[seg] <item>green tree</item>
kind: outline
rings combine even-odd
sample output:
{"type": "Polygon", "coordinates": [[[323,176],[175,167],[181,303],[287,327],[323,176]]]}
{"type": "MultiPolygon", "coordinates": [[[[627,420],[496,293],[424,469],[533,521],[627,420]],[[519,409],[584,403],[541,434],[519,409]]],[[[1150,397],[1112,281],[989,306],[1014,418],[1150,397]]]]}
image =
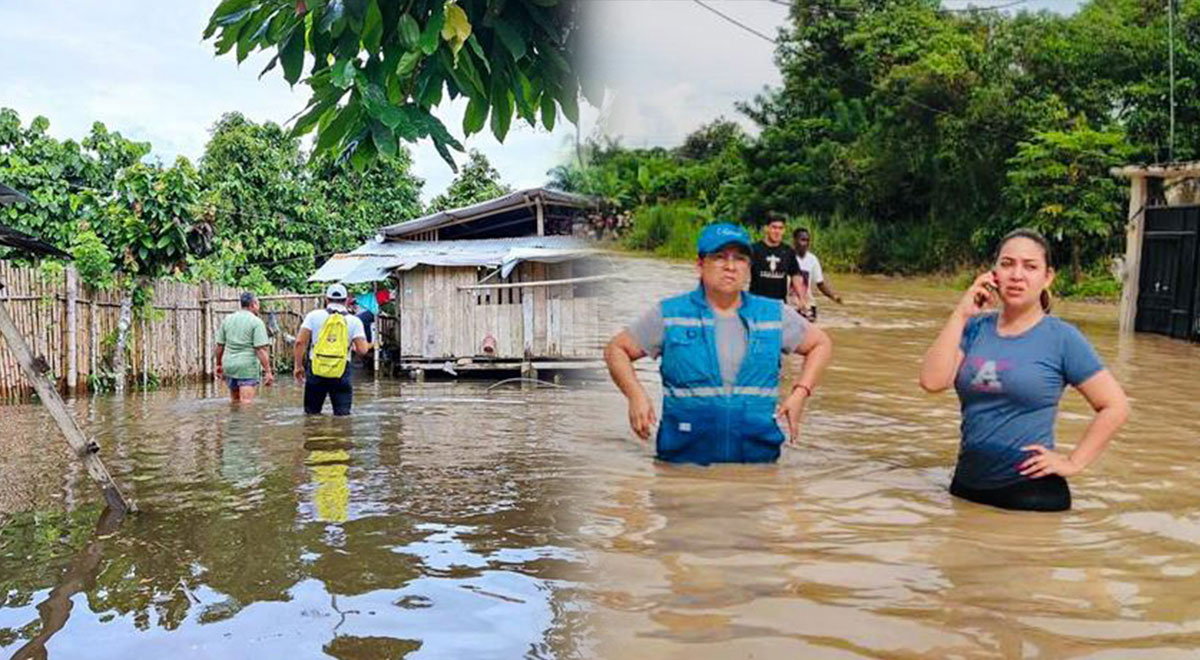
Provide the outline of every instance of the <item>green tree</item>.
{"type": "MultiPolygon", "coordinates": [[[[498,140],[504,141],[514,116],[553,129],[558,112],[577,124],[581,78],[572,62],[579,40],[576,0],[413,0],[403,3],[374,0],[224,0],[213,12],[203,37],[214,39],[217,55],[233,52],[239,63],[256,50],[276,51],[263,73],[279,65],[290,85],[302,81],[312,90],[308,106],[291,129],[297,137],[317,128],[316,153],[332,153],[361,167],[378,155],[396,155],[400,143],[429,138],[445,160],[454,168],[450,149],[462,150],[461,144],[432,112],[445,97],[469,99],[461,129],[466,136],[479,132],[487,123],[498,140]],[[307,55],[311,55],[308,75],[303,74],[307,55]]],[[[603,91],[588,84],[583,91],[595,103],[603,91]]]]}
{"type": "MultiPolygon", "coordinates": [[[[82,226],[84,240],[95,246],[91,235],[98,237],[112,257],[111,263],[81,261],[81,278],[85,281],[100,280],[114,271],[122,276],[122,292],[113,365],[116,391],[121,392],[125,387],[126,347],[135,298],[159,277],[181,274],[187,266],[189,255],[204,254],[209,248],[213,231],[209,220],[196,214],[200,190],[197,172],[186,158],[180,157],[171,168],[138,163],[121,171],[114,180],[114,195],[106,199],[94,199],[90,206],[94,211],[82,226]],[[112,269],[93,272],[85,270],[95,266],[112,269]]],[[[79,240],[75,249],[96,249],[79,240]]]]}
{"type": "Polygon", "coordinates": [[[113,194],[113,182],[117,173],[141,160],[151,150],[148,143],[129,141],[118,132],[110,132],[103,123],[95,122],[88,136],[80,142],[71,140],[59,141],[48,134],[50,123],[45,117],[37,116],[25,128],[15,110],[3,107],[0,111],[0,180],[20,190],[28,196],[31,202],[12,205],[0,209],[0,216],[6,225],[41,237],[59,246],[70,246],[77,233],[78,218],[95,211],[88,206],[113,194]]]}
{"type": "Polygon", "coordinates": [[[322,259],[334,252],[351,249],[374,234],[379,226],[421,215],[420,190],[424,182],[410,174],[411,158],[404,148],[391,157],[379,158],[359,170],[329,155],[310,158],[300,149],[299,141],[274,123],[255,124],[236,112],[223,116],[214,126],[200,166],[205,208],[216,218],[217,250],[213,255],[195,264],[198,279],[215,279],[258,290],[276,287],[299,291],[308,287],[307,278],[322,259]]]}
{"type": "Polygon", "coordinates": [[[1081,121],[1069,130],[1040,132],[1030,141],[1021,143],[1017,154],[1009,160],[1008,183],[1004,193],[1014,212],[1011,226],[1027,226],[1037,229],[1070,254],[1072,281],[1081,281],[1083,255],[1087,254],[1094,259],[1110,256],[1117,248],[1109,239],[1118,234],[1126,219],[1121,209],[1126,189],[1108,173],[1110,168],[1127,162],[1132,150],[1121,130],[1096,131],[1081,121]]]}
{"type": "Polygon", "coordinates": [[[432,200],[429,207],[430,212],[459,208],[492,199],[513,192],[512,187],[503,183],[498,172],[493,168],[487,158],[480,152],[473,150],[469,152],[467,162],[445,191],[432,200]]]}

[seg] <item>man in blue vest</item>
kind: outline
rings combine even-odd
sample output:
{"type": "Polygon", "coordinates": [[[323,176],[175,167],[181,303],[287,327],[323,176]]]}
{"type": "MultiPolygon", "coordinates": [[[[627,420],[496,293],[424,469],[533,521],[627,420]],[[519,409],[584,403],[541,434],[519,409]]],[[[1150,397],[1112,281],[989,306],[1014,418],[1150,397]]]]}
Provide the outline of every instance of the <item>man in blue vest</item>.
{"type": "Polygon", "coordinates": [[[697,267],[700,283],[694,291],[661,301],[611,340],[604,353],[612,379],[629,401],[629,422],[634,432],[645,441],[656,422],[654,407],[633,368],[634,361],[648,355],[661,356],[663,391],[662,422],[657,429],[657,458],[669,462],[706,464],[722,462],[764,463],[777,461],[783,441],[796,441],[804,407],[832,354],[831,338],[780,301],[744,292],[750,276],[751,242],[746,230],[733,224],[719,223],[707,226],[699,237],[697,267]],[[803,371],[781,402],[779,374],[783,353],[805,354],[803,371]]]}

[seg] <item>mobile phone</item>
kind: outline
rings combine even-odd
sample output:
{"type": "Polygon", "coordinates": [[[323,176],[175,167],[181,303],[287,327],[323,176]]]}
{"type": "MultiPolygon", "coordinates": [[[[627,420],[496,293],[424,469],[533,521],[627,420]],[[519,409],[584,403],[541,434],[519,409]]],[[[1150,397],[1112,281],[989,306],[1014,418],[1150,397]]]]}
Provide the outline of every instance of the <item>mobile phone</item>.
{"type": "Polygon", "coordinates": [[[999,290],[994,281],[998,280],[998,276],[993,269],[990,273],[993,279],[993,283],[985,283],[984,286],[988,293],[986,294],[981,293],[976,295],[975,301],[977,306],[981,308],[985,306],[989,301],[995,303],[999,301],[999,290]]]}

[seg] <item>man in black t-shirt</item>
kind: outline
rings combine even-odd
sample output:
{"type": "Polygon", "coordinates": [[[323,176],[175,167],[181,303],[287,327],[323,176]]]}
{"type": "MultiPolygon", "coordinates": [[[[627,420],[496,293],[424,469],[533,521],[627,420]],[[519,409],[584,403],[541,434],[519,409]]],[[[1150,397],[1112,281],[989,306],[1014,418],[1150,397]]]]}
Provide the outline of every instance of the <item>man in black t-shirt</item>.
{"type": "Polygon", "coordinates": [[[768,216],[763,240],[753,245],[750,292],[754,294],[785,301],[790,288],[798,293],[801,289],[800,272],[795,253],[792,248],[783,243],[785,223],[782,217],[772,213],[768,216]]]}

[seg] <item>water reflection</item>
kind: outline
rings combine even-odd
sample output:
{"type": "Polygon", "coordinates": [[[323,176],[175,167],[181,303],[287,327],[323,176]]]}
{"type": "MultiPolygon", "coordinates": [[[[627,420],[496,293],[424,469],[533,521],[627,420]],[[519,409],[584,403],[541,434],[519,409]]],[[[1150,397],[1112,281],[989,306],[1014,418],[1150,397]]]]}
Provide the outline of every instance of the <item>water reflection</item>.
{"type": "MultiPolygon", "coordinates": [[[[249,655],[355,658],[400,657],[570,657],[578,654],[582,616],[575,594],[581,556],[571,543],[568,483],[573,461],[556,450],[549,430],[562,423],[541,391],[485,393],[483,385],[363,383],[355,416],[345,419],[304,417],[288,388],[271,391],[254,406],[232,410],[211,391],[160,392],[120,403],[97,398],[92,415],[108,450],[109,466],[128,484],[144,511],[103,541],[88,540],[85,511],[57,513],[9,512],[0,534],[0,648],[7,652],[44,642],[50,657],[129,657],[149,649],[179,657],[245,657],[249,655]],[[63,586],[86,595],[67,616],[41,617],[33,603],[64,601],[63,586]],[[80,581],[72,547],[82,547],[93,577],[80,581]],[[466,411],[482,414],[465,443],[461,431],[466,411]]],[[[19,447],[2,472],[32,483],[24,459],[48,471],[72,469],[66,456],[37,457],[37,447],[19,447]]],[[[38,424],[37,409],[27,408],[16,418],[38,424]]],[[[42,509],[60,508],[55,492],[47,492],[42,509]]]]}

